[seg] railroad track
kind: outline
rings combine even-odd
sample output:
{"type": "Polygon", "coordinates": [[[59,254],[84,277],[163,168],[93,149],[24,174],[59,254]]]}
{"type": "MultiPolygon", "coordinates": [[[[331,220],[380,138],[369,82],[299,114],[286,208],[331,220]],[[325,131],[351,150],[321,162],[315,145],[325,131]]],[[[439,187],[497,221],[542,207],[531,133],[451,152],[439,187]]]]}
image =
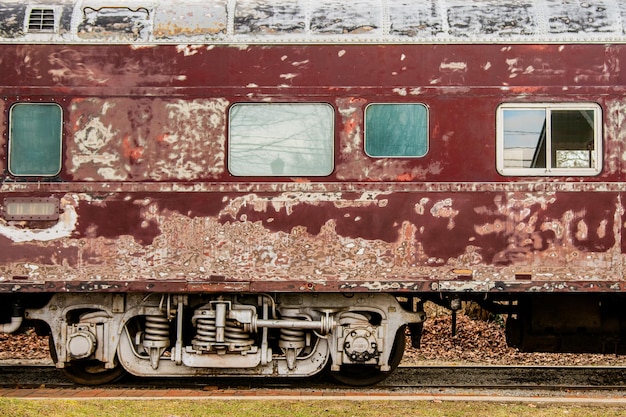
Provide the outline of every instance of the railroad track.
{"type": "MultiPolygon", "coordinates": [[[[367,392],[372,394],[399,393],[409,393],[418,390],[425,392],[432,390],[489,390],[562,391],[617,391],[626,393],[626,367],[588,367],[468,366],[424,366],[422,367],[400,367],[385,381],[375,386],[362,388],[351,388],[334,384],[321,377],[306,380],[296,379],[248,379],[190,378],[160,379],[127,377],[117,383],[96,387],[99,392],[130,390],[136,393],[143,390],[187,390],[214,393],[251,390],[252,391],[266,390],[290,392],[324,392],[324,395],[332,394],[349,395],[354,392],[367,392]]],[[[10,391],[36,389],[75,390],[86,390],[91,389],[68,382],[53,366],[6,366],[0,366],[0,396],[10,391]]]]}
{"type": "Polygon", "coordinates": [[[418,388],[463,388],[546,390],[626,390],[626,367],[590,367],[538,366],[481,366],[430,366],[398,368],[392,376],[378,386],[389,386],[402,386],[405,380],[408,385],[418,388]]]}

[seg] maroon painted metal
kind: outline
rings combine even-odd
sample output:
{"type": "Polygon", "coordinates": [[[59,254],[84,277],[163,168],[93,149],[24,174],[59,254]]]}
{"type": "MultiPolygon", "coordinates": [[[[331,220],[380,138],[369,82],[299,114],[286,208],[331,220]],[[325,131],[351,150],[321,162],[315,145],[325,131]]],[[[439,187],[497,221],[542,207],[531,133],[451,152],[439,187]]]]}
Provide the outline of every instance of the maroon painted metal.
{"type": "Polygon", "coordinates": [[[0,221],[0,292],[247,292],[284,291],[421,293],[426,292],[621,292],[624,288],[625,241],[623,196],[625,84],[621,71],[626,55],[625,44],[324,44],[172,45],[0,44],[0,115],[3,133],[0,140],[0,167],[5,172],[0,190],[0,198],[25,197],[59,198],[61,213],[57,222],[0,221]],[[233,177],[228,170],[228,108],[241,102],[325,102],[335,109],[335,168],[329,177],[283,178],[233,177]],[[496,110],[499,103],[578,102],[598,103],[603,109],[603,170],[594,177],[505,177],[496,172],[496,110]],[[17,102],[56,102],[64,111],[62,172],[56,179],[19,179],[6,173],[9,107],[17,102]],[[414,103],[429,107],[429,153],[421,159],[369,158],[363,150],[364,110],[369,103],[414,103]]]}

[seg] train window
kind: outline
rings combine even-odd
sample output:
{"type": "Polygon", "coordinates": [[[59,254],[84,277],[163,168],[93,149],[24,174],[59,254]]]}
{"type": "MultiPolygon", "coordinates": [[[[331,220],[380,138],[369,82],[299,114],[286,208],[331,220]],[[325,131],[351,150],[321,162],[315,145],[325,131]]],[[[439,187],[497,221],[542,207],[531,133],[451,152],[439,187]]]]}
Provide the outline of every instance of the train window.
{"type": "Polygon", "coordinates": [[[8,154],[9,164],[9,171],[12,175],[21,176],[56,176],[61,170],[62,124],[62,111],[59,105],[52,103],[18,103],[11,107],[10,116],[9,150],[8,154]]]}
{"type": "Polygon", "coordinates": [[[370,104],[365,110],[365,150],[368,155],[374,157],[422,157],[428,152],[428,109],[422,104],[370,104]]]}
{"type": "Polygon", "coordinates": [[[334,130],[334,111],[331,105],[320,103],[240,103],[232,106],[229,115],[229,171],[235,176],[327,176],[333,171],[334,130]]]}
{"type": "Polygon", "coordinates": [[[601,136],[601,108],[596,104],[564,103],[552,103],[548,104],[504,104],[499,107],[497,113],[497,171],[504,175],[597,175],[602,167],[601,154],[602,147],[601,136]]]}

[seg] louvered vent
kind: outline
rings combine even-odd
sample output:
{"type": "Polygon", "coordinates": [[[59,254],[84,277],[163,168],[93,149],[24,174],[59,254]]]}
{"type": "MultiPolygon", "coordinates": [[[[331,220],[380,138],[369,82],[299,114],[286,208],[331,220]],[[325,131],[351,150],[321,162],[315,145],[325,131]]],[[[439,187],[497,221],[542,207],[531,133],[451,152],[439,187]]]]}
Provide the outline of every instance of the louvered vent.
{"type": "Polygon", "coordinates": [[[54,9],[48,8],[33,8],[30,13],[29,17],[28,26],[28,32],[54,32],[55,28],[55,20],[54,9]]]}

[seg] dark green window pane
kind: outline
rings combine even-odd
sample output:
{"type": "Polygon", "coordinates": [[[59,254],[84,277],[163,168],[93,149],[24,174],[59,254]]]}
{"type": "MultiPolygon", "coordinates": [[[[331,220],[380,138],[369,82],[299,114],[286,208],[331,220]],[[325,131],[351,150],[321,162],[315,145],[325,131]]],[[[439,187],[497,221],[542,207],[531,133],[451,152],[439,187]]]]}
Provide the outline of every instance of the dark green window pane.
{"type": "Polygon", "coordinates": [[[58,174],[61,168],[62,111],[57,104],[15,104],[11,109],[10,118],[9,164],[9,171],[15,176],[53,176],[58,174]]]}
{"type": "Polygon", "coordinates": [[[422,157],[428,152],[428,115],[427,108],[421,104],[373,104],[367,107],[365,117],[365,149],[367,154],[374,157],[422,157]]]}
{"type": "Polygon", "coordinates": [[[593,159],[595,146],[594,142],[595,132],[594,119],[594,114],[593,110],[554,110],[551,112],[552,166],[559,168],[595,168],[593,159]]]}

